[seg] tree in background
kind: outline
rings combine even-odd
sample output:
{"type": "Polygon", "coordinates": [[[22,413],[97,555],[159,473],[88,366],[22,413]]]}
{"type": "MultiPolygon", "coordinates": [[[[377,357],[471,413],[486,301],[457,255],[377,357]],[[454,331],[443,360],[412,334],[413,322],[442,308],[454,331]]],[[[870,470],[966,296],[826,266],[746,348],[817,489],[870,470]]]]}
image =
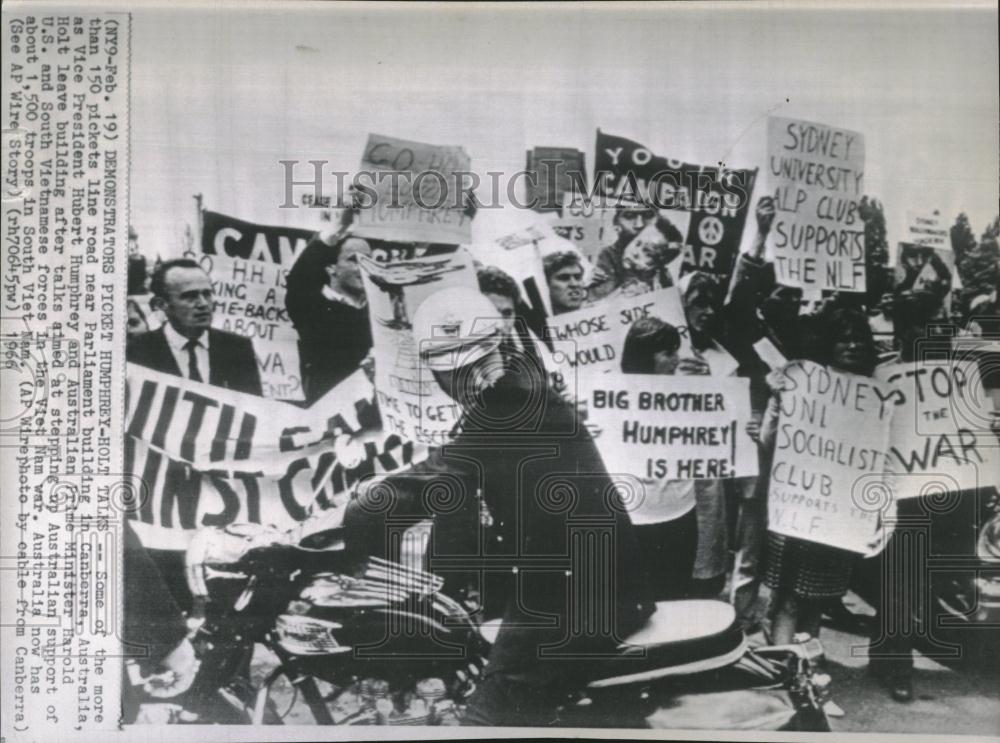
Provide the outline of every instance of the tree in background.
{"type": "Polygon", "coordinates": [[[866,270],[866,306],[876,306],[884,293],[892,291],[893,285],[893,272],[889,265],[889,249],[887,240],[886,221],[882,204],[873,198],[864,195],[859,203],[859,213],[865,225],[864,235],[866,270]]]}
{"type": "Polygon", "coordinates": [[[951,239],[957,267],[964,287],[956,296],[956,306],[952,309],[964,324],[968,320],[970,303],[977,296],[988,295],[997,290],[1000,277],[1000,216],[994,219],[977,242],[966,214],[960,214],[951,230],[951,239]]]}

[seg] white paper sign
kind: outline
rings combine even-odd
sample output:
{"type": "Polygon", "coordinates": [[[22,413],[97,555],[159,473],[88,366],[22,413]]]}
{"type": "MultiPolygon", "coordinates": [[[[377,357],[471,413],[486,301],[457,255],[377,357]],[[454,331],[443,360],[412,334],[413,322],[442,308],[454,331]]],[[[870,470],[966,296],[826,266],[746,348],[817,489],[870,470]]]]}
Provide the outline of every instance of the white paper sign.
{"type": "Polygon", "coordinates": [[[865,157],[864,136],[860,133],[811,122],[771,116],[768,125],[768,177],[776,203],[776,213],[769,240],[778,283],[807,289],[812,293],[822,290],[862,292],[866,289],[864,227],[858,205],[863,192],[865,157]]]}
{"type": "Polygon", "coordinates": [[[769,529],[774,532],[863,554],[870,553],[878,539],[882,512],[892,501],[881,496],[889,429],[894,406],[891,401],[892,390],[869,378],[839,373],[809,361],[795,361],[784,367],[790,386],[781,393],[781,408],[775,440],[768,498],[769,529]]]}
{"type": "Polygon", "coordinates": [[[952,362],[936,362],[925,361],[888,365],[877,369],[876,378],[893,386],[898,393],[892,398],[897,407],[893,419],[889,444],[887,466],[891,474],[888,480],[895,498],[909,498],[928,494],[977,488],[1000,482],[1000,442],[989,427],[991,400],[984,396],[978,363],[974,358],[952,362]]]}
{"type": "Polygon", "coordinates": [[[743,429],[743,425],[750,417],[749,378],[728,377],[631,374],[611,373],[585,376],[581,384],[587,409],[587,422],[601,429],[596,441],[608,472],[631,474],[642,480],[716,479],[757,474],[756,445],[743,429]]]}

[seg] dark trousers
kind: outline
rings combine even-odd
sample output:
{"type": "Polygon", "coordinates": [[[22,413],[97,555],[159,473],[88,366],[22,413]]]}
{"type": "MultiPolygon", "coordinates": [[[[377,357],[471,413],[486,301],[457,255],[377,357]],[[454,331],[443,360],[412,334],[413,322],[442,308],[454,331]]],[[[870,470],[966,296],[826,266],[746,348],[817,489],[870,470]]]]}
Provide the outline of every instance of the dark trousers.
{"type": "MultiPolygon", "coordinates": [[[[919,586],[929,589],[925,565],[926,556],[916,553],[923,541],[918,539],[920,532],[901,523],[891,535],[885,548],[881,553],[863,562],[857,588],[877,612],[871,625],[868,654],[870,663],[892,673],[908,673],[914,666],[913,652],[917,618],[921,608],[919,604],[919,586]]],[[[904,499],[899,502],[897,518],[904,520],[921,514],[919,499],[904,499]]]]}
{"type": "Polygon", "coordinates": [[[681,599],[688,596],[691,589],[692,573],[697,547],[698,531],[696,509],[692,509],[687,513],[673,520],[654,524],[638,525],[635,529],[644,581],[651,600],[658,601],[681,599]]]}

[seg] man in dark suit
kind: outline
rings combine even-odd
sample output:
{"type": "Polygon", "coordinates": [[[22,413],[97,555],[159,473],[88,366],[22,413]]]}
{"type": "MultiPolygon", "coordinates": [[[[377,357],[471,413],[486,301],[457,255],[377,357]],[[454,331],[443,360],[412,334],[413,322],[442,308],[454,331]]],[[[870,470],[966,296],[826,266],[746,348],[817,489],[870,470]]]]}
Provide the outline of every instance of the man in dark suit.
{"type": "Polygon", "coordinates": [[[164,312],[168,321],[157,330],[142,334],[129,341],[126,360],[158,371],[261,397],[262,387],[256,358],[251,339],[211,327],[214,308],[214,294],[209,276],[195,260],[175,259],[163,263],[153,271],[150,286],[153,296],[151,306],[164,312]]]}

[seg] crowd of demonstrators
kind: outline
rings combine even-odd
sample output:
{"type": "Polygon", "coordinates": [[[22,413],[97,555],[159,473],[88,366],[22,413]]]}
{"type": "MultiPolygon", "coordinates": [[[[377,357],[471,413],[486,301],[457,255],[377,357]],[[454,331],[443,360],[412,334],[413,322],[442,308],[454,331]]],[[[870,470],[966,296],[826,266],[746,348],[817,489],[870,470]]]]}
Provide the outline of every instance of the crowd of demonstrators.
{"type": "MultiPolygon", "coordinates": [[[[905,251],[895,272],[886,265],[884,218],[879,203],[864,199],[868,292],[829,294],[809,312],[800,289],[779,284],[766,250],[776,206],[771,196],[758,200],[750,249],[738,256],[729,280],[695,270],[675,277],[667,267],[679,256],[680,231],[654,209],[631,207],[616,212],[617,238],[601,251],[590,280],[579,252],[559,250],[541,259],[554,316],[615,296],[676,285],[684,312],[684,329],[650,316],[630,325],[619,363],[624,374],[740,376],[749,380],[751,414],[745,428],[757,445],[758,476],[725,479],[643,480],[644,496],[619,524],[628,592],[619,628],[635,627],[655,600],[721,597],[726,585],[741,624],[750,633],[763,627],[771,641],[784,645],[801,633],[819,637],[822,617],[836,609],[855,578],[883,621],[875,621],[869,653],[871,669],[901,702],[912,698],[913,632],[903,617],[921,610],[914,592],[890,568],[903,557],[903,541],[893,536],[876,558],[767,531],[767,499],[777,426],[787,379],[772,358],[812,361],[836,372],[872,377],[879,363],[914,362],[921,340],[946,339],[954,333],[928,334],[949,321],[962,333],[987,336],[1000,330],[996,317],[1000,224],[989,228],[981,243],[956,247],[956,264],[964,289],[957,291],[953,274],[932,250],[905,251]],[[872,332],[878,321],[891,326],[890,355],[872,332]],[[762,584],[771,592],[767,617],[758,609],[762,584]]],[[[597,495],[609,485],[587,426],[568,425],[573,409],[548,388],[540,419],[527,421],[516,453],[495,446],[483,475],[450,455],[467,444],[474,449],[533,387],[549,385],[536,344],[545,340],[518,283],[496,266],[477,266],[478,289],[439,290],[418,308],[414,332],[433,320],[461,324],[480,315],[497,318],[482,356],[465,360],[478,374],[457,374],[449,355],[420,348],[440,387],[461,405],[464,415],[451,445],[433,450],[426,462],[394,478],[400,493],[396,514],[412,516],[425,507],[417,496],[423,476],[446,472],[469,478],[471,491],[480,491],[506,542],[498,538],[489,548],[502,552],[518,541],[512,529],[527,530],[528,539],[556,553],[563,548],[565,523],[538,509],[520,522],[506,493],[525,441],[559,450],[560,461],[544,467],[579,474],[577,489],[597,508],[597,495]],[[570,441],[555,434],[563,429],[580,432],[570,441]]],[[[286,307],[298,335],[305,405],[313,403],[370,359],[372,338],[359,259],[372,253],[371,243],[351,234],[348,216],[336,232],[315,235],[287,274],[286,307]]],[[[129,299],[128,361],[188,379],[260,396],[261,382],[251,340],[211,327],[215,305],[210,278],[195,260],[178,259],[159,263],[148,278],[148,306],[164,315],[164,325],[151,331],[141,301],[129,299]]],[[[549,637],[542,630],[526,639],[512,629],[498,639],[488,677],[475,700],[470,718],[488,724],[524,722],[526,713],[543,722],[555,692],[572,674],[530,661],[527,644],[549,637]]],[[[467,549],[482,512],[478,506],[450,520],[439,538],[467,549]]],[[[384,529],[354,509],[345,522],[357,542],[376,552],[384,529]]],[[[538,584],[539,610],[564,615],[568,608],[553,604],[557,587],[538,584]]],[[[514,627],[525,608],[506,596],[498,610],[514,627]]],[[[146,292],[146,273],[130,262],[130,295],[146,292]]],[[[918,497],[900,503],[899,518],[914,517],[927,505],[918,497]]]]}
{"type": "MultiPolygon", "coordinates": [[[[837,618],[845,611],[841,602],[850,585],[863,592],[876,610],[870,652],[872,674],[884,682],[898,702],[912,699],[914,623],[910,616],[921,610],[912,585],[904,584],[897,567],[904,556],[901,538],[894,533],[885,550],[869,560],[849,551],[767,531],[767,494],[784,376],[765,362],[755,346],[763,341],[785,360],[809,360],[835,371],[871,377],[879,363],[918,360],[915,349],[922,339],[946,340],[957,333],[989,337],[996,328],[999,224],[959,255],[957,269],[976,267],[963,284],[976,287],[974,295],[956,289],[953,274],[935,251],[922,248],[903,249],[897,269],[888,267],[884,214],[877,200],[863,199],[869,289],[862,294],[828,293],[807,312],[801,289],[779,284],[765,250],[776,207],[772,197],[764,196],[756,205],[756,231],[749,250],[739,255],[728,286],[699,271],[686,274],[678,280],[692,354],[681,358],[678,330],[656,317],[638,321],[631,327],[622,356],[623,373],[739,375],[750,378],[751,416],[746,428],[758,443],[758,476],[719,481],[645,482],[646,498],[631,515],[643,561],[642,572],[654,597],[717,597],[728,578],[731,600],[745,629],[753,631],[764,625],[771,641],[785,644],[803,633],[819,637],[822,616],[837,618]],[[757,607],[762,582],[771,592],[766,618],[757,607]],[[879,342],[873,332],[882,320],[891,333],[879,342]]],[[[622,212],[617,219],[619,239],[603,251],[587,299],[611,294],[626,282],[626,261],[621,260],[631,240],[652,222],[653,213],[622,212]]],[[[900,502],[897,518],[903,523],[928,509],[922,497],[900,502]]],[[[582,270],[572,285],[575,300],[583,302],[582,270]]],[[[954,497],[975,498],[977,493],[959,492],[954,497]]],[[[550,281],[555,296],[564,286],[550,281]]],[[[555,312],[572,310],[563,306],[553,302],[555,312]]]]}

